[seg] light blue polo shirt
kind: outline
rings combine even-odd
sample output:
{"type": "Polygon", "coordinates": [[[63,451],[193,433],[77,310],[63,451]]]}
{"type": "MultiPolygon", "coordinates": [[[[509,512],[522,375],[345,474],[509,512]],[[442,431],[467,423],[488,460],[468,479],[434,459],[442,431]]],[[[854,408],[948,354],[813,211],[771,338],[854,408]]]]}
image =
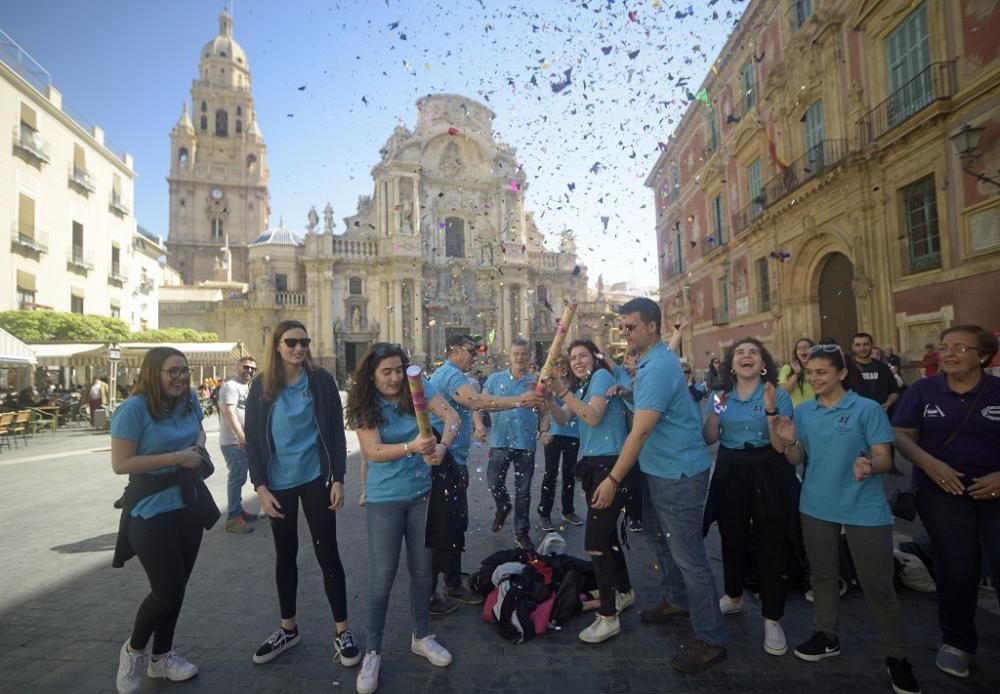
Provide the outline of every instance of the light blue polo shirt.
{"type": "MultiPolygon", "coordinates": [[[[384,462],[369,462],[366,484],[366,495],[368,503],[411,501],[427,494],[431,488],[431,468],[418,453],[384,462]]],[[[399,444],[412,441],[420,434],[415,415],[401,410],[399,406],[379,396],[377,401],[385,422],[377,428],[383,444],[399,444]]],[[[428,403],[435,397],[436,391],[431,383],[424,383],[425,397],[428,403]]]]}
{"type": "Polygon", "coordinates": [[[309,378],[307,370],[303,369],[297,383],[283,385],[274,403],[271,414],[271,433],[275,448],[269,469],[270,481],[269,488],[276,490],[290,489],[311,482],[320,476],[322,471],[320,452],[319,433],[315,417],[312,395],[308,388],[309,378]]]}
{"type": "Polygon", "coordinates": [[[634,387],[634,410],[653,410],[661,415],[640,452],[640,468],[644,473],[668,479],[697,476],[711,467],[711,459],[703,438],[701,417],[697,405],[690,396],[679,359],[664,343],[658,341],[639,360],[634,387]]]}
{"type": "MultiPolygon", "coordinates": [[[[492,413],[493,423],[490,439],[490,447],[522,450],[535,450],[538,428],[538,414],[536,410],[524,407],[492,413]]],[[[491,374],[487,379],[483,387],[484,394],[500,397],[516,397],[530,391],[534,386],[534,377],[527,371],[520,377],[515,379],[509,369],[491,374]]]]}
{"type": "MultiPolygon", "coordinates": [[[[460,416],[460,429],[453,443],[449,449],[456,462],[466,466],[469,449],[471,444],[473,424],[471,410],[454,400],[454,396],[462,386],[469,386],[469,381],[465,374],[448,359],[443,365],[434,371],[429,382],[435,389],[460,416]]],[[[432,413],[431,418],[432,426],[443,434],[444,421],[432,413]]]]}
{"type": "Polygon", "coordinates": [[[627,370],[623,365],[615,364],[614,371],[614,377],[615,383],[624,387],[630,390],[633,388],[633,379],[629,374],[627,370]]]}
{"type": "Polygon", "coordinates": [[[625,408],[620,397],[607,397],[607,391],[616,384],[616,378],[606,369],[599,369],[592,374],[589,384],[586,388],[582,386],[577,390],[576,395],[582,402],[589,404],[596,395],[607,399],[607,407],[600,421],[593,428],[580,418],[580,455],[583,457],[619,455],[627,435],[625,408]]]}
{"type": "MultiPolygon", "coordinates": [[[[550,414],[550,426],[549,433],[554,436],[557,435],[575,438],[579,438],[580,434],[579,429],[578,418],[573,414],[564,426],[560,424],[550,414]]],[[[554,402],[558,408],[562,409],[565,403],[562,399],[557,397],[554,402]]]]}
{"type": "MultiPolygon", "coordinates": [[[[192,390],[190,414],[183,414],[183,407],[178,407],[165,419],[155,420],[150,416],[145,395],[132,395],[116,408],[111,421],[111,437],[137,442],[136,455],[155,455],[180,451],[195,444],[201,431],[201,421],[204,416],[199,402],[192,390]]],[[[165,512],[182,509],[185,505],[182,499],[180,485],[175,485],[140,500],[132,509],[129,515],[148,519],[165,512]]],[[[177,465],[150,471],[152,475],[172,473],[177,470],[177,465]]]]}
{"type": "Polygon", "coordinates": [[[849,392],[832,408],[827,408],[817,400],[804,402],[795,408],[794,419],[797,437],[804,447],[808,457],[800,499],[800,511],[812,517],[836,523],[863,526],[878,526],[891,525],[893,520],[885,495],[881,475],[874,475],[862,482],[854,480],[853,465],[862,450],[869,454],[874,444],[894,442],[894,435],[888,417],[877,402],[849,392]]]}
{"type": "MultiPolygon", "coordinates": [[[[735,388],[728,396],[726,409],[720,416],[721,429],[720,444],[726,448],[735,449],[745,448],[747,443],[753,448],[770,446],[770,439],[768,419],[765,414],[764,395],[764,385],[761,381],[747,400],[741,400],[735,388]]],[[[794,409],[790,396],[782,388],[776,388],[777,402],[777,410],[781,416],[792,417],[794,409]]],[[[712,413],[714,395],[720,391],[713,391],[708,398],[705,407],[705,415],[712,413]]]]}

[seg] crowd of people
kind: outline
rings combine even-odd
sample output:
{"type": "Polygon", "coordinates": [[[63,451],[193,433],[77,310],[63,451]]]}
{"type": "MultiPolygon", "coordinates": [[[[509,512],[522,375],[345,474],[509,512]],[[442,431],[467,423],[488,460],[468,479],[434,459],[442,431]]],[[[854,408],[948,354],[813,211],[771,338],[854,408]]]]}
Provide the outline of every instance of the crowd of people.
{"type": "MultiPolygon", "coordinates": [[[[487,484],[495,505],[492,531],[500,533],[513,512],[514,544],[533,552],[531,488],[538,442],[544,447],[544,475],[536,514],[542,531],[551,530],[557,490],[564,522],[584,526],[584,547],[596,576],[599,604],[594,621],[579,633],[580,640],[596,645],[622,632],[619,615],[636,601],[623,540],[623,512],[630,530],[642,530],[655,551],[664,599],[640,611],[643,623],[688,620],[693,632],[672,658],[673,669],[692,675],[727,658],[726,616],[743,613],[749,547],[759,578],[764,652],[779,657],[789,650],[782,622],[791,567],[806,564],[814,606],[812,630],[792,651],[809,663],[840,655],[837,614],[841,536],[845,536],[880,644],[894,692],[920,692],[905,646],[903,618],[893,582],[893,518],[880,476],[894,470],[894,448],[913,464],[917,507],[933,545],[942,641],[934,663],[950,676],[967,677],[976,649],[976,590],[985,562],[996,586],[1000,570],[1000,379],[985,372],[997,352],[997,338],[978,326],[960,325],[943,331],[926,375],[901,393],[889,352],[873,356],[873,337],[859,332],[849,346],[801,338],[781,369],[765,345],[753,337],[737,340],[710,364],[703,384],[677,355],[682,323],[666,343],[658,304],[640,297],[620,307],[619,327],[629,349],[621,365],[609,359],[599,337],[572,341],[544,381],[532,371],[527,341],[512,341],[509,367],[481,381],[470,376],[480,347],[471,335],[450,336],[442,365],[411,389],[407,347],[383,342],[371,345],[354,370],[345,408],[334,377],[311,361],[307,328],[296,320],[279,322],[260,366],[250,356],[239,360],[234,377],[218,387],[222,450],[228,469],[226,531],[249,534],[258,518],[243,508],[241,490],[249,476],[273,536],[279,624],[251,656],[255,663],[269,663],[301,640],[296,615],[299,506],[305,516],[334,622],[333,657],[347,667],[361,664],[355,690],[369,694],[379,687],[388,603],[404,544],[409,578],[412,652],[441,668],[453,659],[431,630],[430,619],[484,599],[462,582],[462,556],[468,524],[468,456],[473,440],[489,443],[487,484]],[[367,638],[361,645],[348,622],[346,580],[337,539],[337,511],[345,505],[346,428],[355,430],[363,457],[361,499],[367,523],[367,638]],[[723,595],[718,594],[703,539],[712,523],[718,523],[723,557],[723,595]],[[514,501],[506,481],[514,467],[514,501]],[[420,427],[424,405],[432,428],[420,427]]],[[[132,395],[116,410],[111,426],[113,471],[128,476],[114,565],[137,555],[151,586],[119,655],[118,692],[136,692],[146,676],[179,681],[196,676],[198,667],[173,650],[173,633],[203,534],[221,515],[203,481],[214,469],[204,447],[203,413],[186,360],[176,349],[161,347],[148,351],[132,395]]]]}

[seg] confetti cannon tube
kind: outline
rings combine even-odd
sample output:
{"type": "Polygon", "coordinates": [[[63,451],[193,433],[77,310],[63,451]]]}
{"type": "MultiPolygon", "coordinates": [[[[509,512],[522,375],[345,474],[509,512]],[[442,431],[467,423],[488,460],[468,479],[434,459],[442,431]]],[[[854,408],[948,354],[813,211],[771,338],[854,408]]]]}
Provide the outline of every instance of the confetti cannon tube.
{"type": "Polygon", "coordinates": [[[422,370],[420,366],[416,365],[410,365],[406,371],[406,375],[409,381],[411,397],[420,434],[425,435],[432,434],[424,388],[422,370]]]}
{"type": "Polygon", "coordinates": [[[547,355],[546,360],[539,374],[539,377],[535,389],[537,393],[543,394],[545,390],[545,383],[551,375],[554,362],[563,347],[569,326],[575,314],[577,307],[577,302],[574,301],[568,304],[565,309],[547,355]]]}

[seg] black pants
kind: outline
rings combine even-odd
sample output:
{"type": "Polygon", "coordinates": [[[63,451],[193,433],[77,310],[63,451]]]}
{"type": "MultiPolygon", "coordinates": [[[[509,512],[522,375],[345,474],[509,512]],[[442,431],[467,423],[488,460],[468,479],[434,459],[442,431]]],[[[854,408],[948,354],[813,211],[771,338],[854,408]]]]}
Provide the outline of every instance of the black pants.
{"type": "Polygon", "coordinates": [[[625,495],[625,509],[626,515],[630,520],[637,521],[641,523],[643,515],[643,503],[642,480],[639,466],[637,462],[626,475],[622,483],[623,490],[625,495]]]}
{"type": "MultiPolygon", "coordinates": [[[[462,549],[445,549],[435,548],[432,552],[433,587],[436,591],[439,575],[443,575],[444,585],[449,588],[456,588],[462,585],[461,564],[462,549]]],[[[468,469],[466,465],[458,464],[456,470],[460,477],[460,482],[454,486],[453,492],[448,499],[456,505],[458,522],[463,536],[468,527],[468,508],[467,489],[469,484],[468,469]]]]}
{"type": "Polygon", "coordinates": [[[717,519],[720,533],[723,562],[725,593],[734,599],[743,595],[748,544],[751,522],[753,526],[753,550],[759,575],[763,618],[777,621],[782,618],[786,591],[784,575],[788,565],[788,514],[779,505],[764,503],[761,495],[762,481],[768,474],[768,466],[784,466],[790,468],[780,455],[768,449],[762,453],[758,448],[751,452],[727,451],[733,461],[724,480],[712,481],[717,487],[717,519]],[[751,455],[758,461],[753,464],[739,464],[738,460],[751,455]]]}
{"type": "Polygon", "coordinates": [[[611,616],[616,614],[615,591],[626,593],[632,588],[624,554],[620,543],[618,521],[619,515],[625,503],[625,492],[619,488],[611,505],[604,509],[596,509],[590,506],[593,491],[608,475],[618,456],[584,457],[578,464],[583,489],[585,493],[588,506],[586,521],[584,544],[584,551],[600,553],[590,555],[595,571],[601,604],[599,610],[600,615],[611,616]]]}
{"type": "Polygon", "coordinates": [[[148,577],[151,591],[141,603],[135,619],[130,645],[136,651],[144,651],[151,636],[153,637],[152,654],[161,655],[172,650],[174,631],[184,597],[186,586],[196,560],[203,534],[203,529],[192,509],[190,507],[157,515],[151,519],[131,518],[128,527],[128,538],[148,577]]]}
{"type": "Polygon", "coordinates": [[[556,483],[560,468],[560,457],[562,474],[561,497],[562,514],[569,514],[574,512],[574,496],[575,482],[574,471],[578,456],[579,446],[579,437],[559,435],[553,435],[550,443],[544,447],[545,468],[540,495],[540,502],[537,510],[540,516],[549,516],[553,507],[556,489],[556,483]]]}
{"type": "Polygon", "coordinates": [[[275,573],[282,619],[293,619],[296,615],[296,600],[298,579],[297,556],[299,543],[298,530],[298,512],[300,501],[312,537],[315,554],[322,571],[325,591],[335,622],[347,621],[346,579],[337,544],[336,513],[329,509],[330,503],[329,487],[321,477],[303,485],[283,490],[270,490],[281,506],[280,512],[286,516],[282,519],[270,518],[276,555],[276,566],[275,573]]]}

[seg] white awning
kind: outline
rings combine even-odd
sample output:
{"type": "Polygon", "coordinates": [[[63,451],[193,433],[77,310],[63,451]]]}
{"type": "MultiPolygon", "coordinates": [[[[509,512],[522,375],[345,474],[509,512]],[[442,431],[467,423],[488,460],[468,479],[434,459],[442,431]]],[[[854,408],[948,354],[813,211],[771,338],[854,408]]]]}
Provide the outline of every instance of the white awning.
{"type": "Polygon", "coordinates": [[[106,349],[104,344],[98,343],[30,343],[30,347],[38,357],[38,363],[43,366],[63,367],[68,366],[80,367],[94,364],[101,360],[106,361],[106,349]]]}
{"type": "MultiPolygon", "coordinates": [[[[149,349],[161,346],[172,347],[183,353],[191,366],[209,366],[223,367],[231,365],[248,352],[241,342],[211,342],[209,343],[118,343],[121,353],[120,365],[124,367],[138,368],[149,349]]],[[[108,362],[108,344],[92,343],[34,343],[29,346],[37,355],[39,364],[46,366],[67,367],[106,366],[108,362]]]]}
{"type": "Polygon", "coordinates": [[[37,362],[37,358],[35,352],[24,343],[3,329],[0,329],[0,367],[23,366],[34,366],[37,362]]]}

